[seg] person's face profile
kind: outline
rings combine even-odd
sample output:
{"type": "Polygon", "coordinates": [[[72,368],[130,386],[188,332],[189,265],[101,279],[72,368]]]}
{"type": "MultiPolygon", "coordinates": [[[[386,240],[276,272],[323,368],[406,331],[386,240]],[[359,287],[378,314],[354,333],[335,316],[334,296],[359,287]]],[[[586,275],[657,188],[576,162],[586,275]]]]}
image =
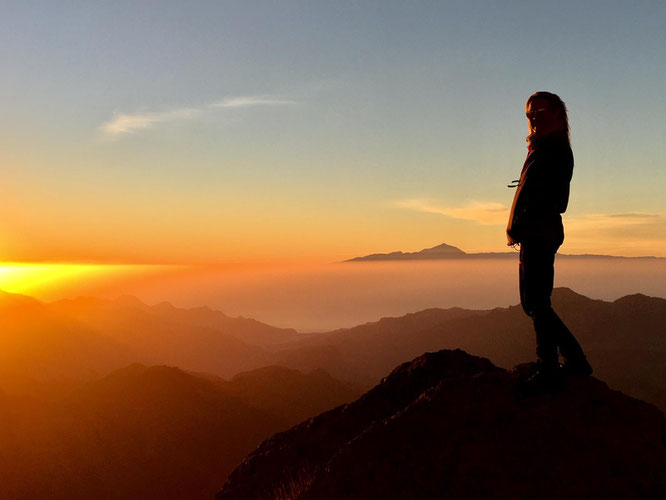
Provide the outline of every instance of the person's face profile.
{"type": "Polygon", "coordinates": [[[532,133],[540,136],[544,136],[559,130],[563,127],[556,111],[547,99],[536,98],[526,104],[526,116],[528,120],[530,133],[532,133]]]}

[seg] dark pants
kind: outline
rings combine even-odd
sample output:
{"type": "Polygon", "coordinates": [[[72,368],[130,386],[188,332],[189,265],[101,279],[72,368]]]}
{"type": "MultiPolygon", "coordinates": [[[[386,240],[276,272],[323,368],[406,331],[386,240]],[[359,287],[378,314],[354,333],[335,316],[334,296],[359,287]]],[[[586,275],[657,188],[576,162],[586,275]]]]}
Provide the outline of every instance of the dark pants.
{"type": "Polygon", "coordinates": [[[519,280],[521,304],[526,314],[532,318],[536,334],[537,354],[543,369],[556,369],[560,353],[568,363],[586,359],[582,349],[573,335],[551,307],[551,295],[553,288],[555,255],[559,245],[539,241],[521,242],[519,273],[519,280]]]}

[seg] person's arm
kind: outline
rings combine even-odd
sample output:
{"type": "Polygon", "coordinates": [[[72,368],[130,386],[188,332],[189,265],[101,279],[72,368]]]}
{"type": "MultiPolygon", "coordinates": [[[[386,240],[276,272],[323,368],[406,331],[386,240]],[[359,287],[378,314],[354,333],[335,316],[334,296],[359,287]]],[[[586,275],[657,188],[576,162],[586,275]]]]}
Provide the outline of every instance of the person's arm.
{"type": "Polygon", "coordinates": [[[525,234],[528,227],[528,208],[531,204],[532,178],[528,175],[534,162],[534,158],[528,157],[523,167],[513,200],[506,232],[507,238],[507,245],[511,246],[515,244],[520,243],[525,234]]]}

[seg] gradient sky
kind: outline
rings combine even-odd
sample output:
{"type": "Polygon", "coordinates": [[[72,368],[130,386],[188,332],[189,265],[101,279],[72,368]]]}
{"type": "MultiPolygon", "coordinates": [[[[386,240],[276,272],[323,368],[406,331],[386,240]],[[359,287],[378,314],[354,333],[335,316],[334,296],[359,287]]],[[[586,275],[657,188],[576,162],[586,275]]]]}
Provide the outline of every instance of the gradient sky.
{"type": "Polygon", "coordinates": [[[446,242],[470,251],[504,251],[504,223],[513,194],[505,184],[518,177],[526,152],[524,102],[536,89],[557,92],[568,104],[576,163],[563,252],[666,256],[666,156],[666,3],[659,1],[484,2],[218,1],[38,1],[2,2],[0,49],[3,77],[0,81],[0,158],[3,169],[0,260],[123,263],[206,263],[272,261],[333,261],[373,252],[412,251],[446,242]]]}

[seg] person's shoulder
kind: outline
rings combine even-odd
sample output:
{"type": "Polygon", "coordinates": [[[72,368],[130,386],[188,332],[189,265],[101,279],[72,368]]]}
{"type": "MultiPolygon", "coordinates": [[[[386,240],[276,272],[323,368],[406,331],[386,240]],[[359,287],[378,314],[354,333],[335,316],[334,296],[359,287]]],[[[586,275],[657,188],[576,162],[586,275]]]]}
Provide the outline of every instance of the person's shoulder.
{"type": "Polygon", "coordinates": [[[569,142],[566,138],[562,138],[557,140],[552,141],[551,146],[551,153],[558,157],[559,161],[573,166],[574,158],[573,152],[571,146],[569,142]]]}

